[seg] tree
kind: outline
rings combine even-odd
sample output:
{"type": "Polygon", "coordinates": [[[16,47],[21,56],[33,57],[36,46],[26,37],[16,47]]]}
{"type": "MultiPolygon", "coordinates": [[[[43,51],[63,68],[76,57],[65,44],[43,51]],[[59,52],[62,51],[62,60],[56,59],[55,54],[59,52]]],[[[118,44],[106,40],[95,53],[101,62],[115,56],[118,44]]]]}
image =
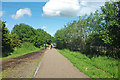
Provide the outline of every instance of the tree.
{"type": "MultiPolygon", "coordinates": [[[[57,45],[58,48],[68,48],[72,50],[79,50],[83,52],[86,51],[91,52],[93,54],[97,54],[98,52],[96,48],[93,50],[90,49],[92,45],[93,47],[97,46],[99,48],[101,45],[103,48],[107,48],[107,50],[105,52],[106,55],[119,55],[120,41],[120,9],[119,10],[120,5],[120,1],[117,2],[107,2],[106,1],[105,6],[101,7],[102,12],[97,10],[95,13],[91,13],[90,15],[80,16],[78,21],[74,21],[66,26],[62,29],[57,31],[55,35],[55,38],[57,45]],[[110,53],[114,51],[114,52],[115,53],[110,53]],[[113,47],[112,49],[110,48],[113,47]],[[90,50],[91,50],[92,51],[88,51],[90,50]],[[116,53],[118,54],[114,54],[116,53]],[[107,51],[107,54],[106,53],[107,51]]],[[[102,51],[101,49],[100,54],[102,51]]]]}
{"type": "Polygon", "coordinates": [[[62,30],[58,30],[55,34],[55,40],[57,45],[55,46],[58,48],[65,48],[66,46],[65,45],[67,41],[65,36],[66,34],[65,29],[60,29],[62,30]]]}
{"type": "Polygon", "coordinates": [[[21,41],[18,35],[17,35],[13,33],[8,35],[10,39],[11,42],[10,46],[13,48],[17,47],[21,47],[21,41]]]}
{"type": "Polygon", "coordinates": [[[30,42],[35,44],[33,45],[40,48],[40,46],[42,46],[44,44],[51,44],[52,42],[52,36],[45,31],[41,29],[37,29],[37,30],[28,25],[24,24],[20,24],[18,25],[19,24],[15,25],[12,31],[12,33],[17,34],[22,42],[30,42]]]}
{"type": "Polygon", "coordinates": [[[8,37],[9,33],[9,30],[4,26],[6,26],[4,21],[3,23],[2,21],[2,56],[8,56],[10,51],[12,51],[12,47],[10,46],[11,42],[10,38],[8,37]]]}
{"type": "Polygon", "coordinates": [[[103,13],[103,17],[105,21],[104,26],[104,30],[101,30],[101,33],[105,34],[103,35],[103,39],[105,43],[111,45],[109,46],[113,46],[117,48],[120,48],[120,1],[116,2],[107,2],[106,1],[105,6],[101,7],[101,9],[103,13]]]}
{"type": "Polygon", "coordinates": [[[18,24],[20,25],[16,24],[11,32],[12,33],[18,34],[17,35],[21,38],[19,39],[23,41],[22,42],[26,41],[30,41],[31,36],[34,35],[35,35],[35,31],[31,26],[24,24],[18,24]]]}

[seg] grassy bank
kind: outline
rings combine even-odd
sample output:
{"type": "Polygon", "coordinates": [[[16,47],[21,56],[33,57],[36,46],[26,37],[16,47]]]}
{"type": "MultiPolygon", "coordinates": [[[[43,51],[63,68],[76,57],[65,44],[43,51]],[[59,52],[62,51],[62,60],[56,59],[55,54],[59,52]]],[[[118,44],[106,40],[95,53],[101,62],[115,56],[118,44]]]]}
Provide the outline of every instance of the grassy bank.
{"type": "Polygon", "coordinates": [[[109,58],[105,56],[94,57],[90,59],[90,58],[86,56],[86,55],[79,52],[75,52],[64,49],[65,50],[58,50],[59,52],[71,61],[73,65],[79,69],[81,73],[82,72],[85,73],[87,75],[92,78],[118,78],[118,60],[112,59],[114,58],[109,58]]]}
{"type": "MultiPolygon", "coordinates": [[[[32,43],[26,42],[22,44],[21,47],[22,48],[14,48],[14,51],[10,53],[10,55],[6,57],[2,57],[2,59],[4,59],[14,57],[20,56],[26,54],[30,53],[31,52],[37,51],[41,49],[43,49],[43,47],[39,48],[36,48],[32,43]]],[[[4,54],[4,53],[3,52],[3,54],[4,54]]]]}

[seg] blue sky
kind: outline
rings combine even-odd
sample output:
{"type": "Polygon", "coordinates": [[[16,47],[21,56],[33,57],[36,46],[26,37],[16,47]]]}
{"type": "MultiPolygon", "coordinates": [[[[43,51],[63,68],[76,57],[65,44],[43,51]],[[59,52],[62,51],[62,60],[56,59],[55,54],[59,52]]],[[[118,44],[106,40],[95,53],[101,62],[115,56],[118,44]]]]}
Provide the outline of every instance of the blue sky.
{"type": "Polygon", "coordinates": [[[46,31],[53,36],[57,30],[58,30],[64,27],[64,25],[68,24],[68,23],[73,21],[74,20],[79,20],[79,16],[84,16],[82,15],[89,14],[91,12],[93,12],[98,9],[100,8],[98,7],[104,4],[103,2],[84,2],[86,1],[82,0],[81,1],[80,3],[79,0],[49,0],[51,1],[46,0],[41,2],[32,2],[34,0],[31,0],[31,2],[14,2],[16,0],[12,0],[10,3],[10,0],[4,0],[6,1],[2,2],[2,20],[5,21],[6,21],[7,27],[10,31],[11,31],[15,24],[24,23],[29,25],[36,29],[41,28],[42,28],[46,31]]]}
{"type": "Polygon", "coordinates": [[[45,2],[3,2],[2,5],[2,10],[5,11],[5,12],[2,18],[4,22],[5,21],[6,21],[7,27],[10,31],[11,31],[15,24],[24,23],[29,25],[36,29],[44,27],[46,27],[46,29],[43,29],[52,35],[54,35],[57,30],[63,28],[65,24],[69,23],[67,22],[72,22],[73,20],[77,20],[80,18],[76,17],[73,18],[69,17],[56,17],[58,16],[52,17],[48,17],[42,16],[43,10],[42,12],[42,8],[45,4],[45,2]],[[26,8],[30,8],[31,10],[32,16],[23,15],[25,16],[20,19],[16,20],[17,19],[13,19],[12,20],[11,15],[17,13],[15,12],[21,8],[21,9],[26,8]]]}

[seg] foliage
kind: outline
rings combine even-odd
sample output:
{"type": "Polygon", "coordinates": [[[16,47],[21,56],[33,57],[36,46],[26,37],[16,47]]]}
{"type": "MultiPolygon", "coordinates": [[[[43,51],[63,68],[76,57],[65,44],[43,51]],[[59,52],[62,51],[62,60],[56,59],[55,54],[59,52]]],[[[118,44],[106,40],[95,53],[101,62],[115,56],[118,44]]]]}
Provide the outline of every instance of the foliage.
{"type": "Polygon", "coordinates": [[[21,44],[21,48],[17,47],[15,47],[13,52],[10,52],[11,55],[6,57],[3,58],[6,58],[15,57],[19,56],[30,53],[31,52],[37,51],[41,49],[43,49],[43,47],[39,48],[36,48],[33,44],[33,43],[26,42],[21,44]]]}
{"type": "Polygon", "coordinates": [[[53,37],[49,34],[43,30],[41,29],[35,29],[29,26],[30,25],[22,24],[16,24],[11,32],[11,33],[10,35],[9,31],[5,26],[5,22],[2,22],[2,53],[3,55],[1,56],[5,57],[12,54],[19,54],[20,52],[22,53],[32,51],[34,51],[34,49],[37,50],[35,49],[39,50],[37,49],[40,48],[44,45],[42,44],[46,44],[50,45],[51,44],[53,39],[55,38],[53,37]],[[33,43],[34,45],[34,46],[32,45],[33,43]],[[38,48],[36,48],[37,46],[38,48]],[[29,43],[26,43],[27,42],[29,43]],[[25,51],[22,51],[23,50],[25,51]]]}
{"type": "Polygon", "coordinates": [[[20,37],[20,41],[21,39],[24,43],[24,41],[29,41],[29,40],[31,36],[31,35],[35,35],[35,32],[33,28],[28,25],[24,24],[17,24],[13,27],[13,31],[12,29],[11,33],[15,33],[20,37]]]}
{"type": "Polygon", "coordinates": [[[65,30],[63,29],[60,30],[59,29],[55,35],[55,40],[57,44],[57,47],[62,48],[66,47],[65,46],[66,42],[65,37],[65,30]],[[64,47],[63,47],[63,46],[64,46],[64,47]]]}
{"type": "Polygon", "coordinates": [[[101,33],[105,33],[103,36],[102,34],[104,42],[110,44],[112,46],[117,47],[115,48],[120,48],[120,39],[119,41],[120,37],[120,8],[119,10],[120,5],[120,1],[116,2],[107,2],[106,1],[105,6],[101,7],[102,13],[103,11],[103,15],[105,22],[104,27],[104,31],[101,31],[101,33]],[[105,35],[106,34],[108,35],[105,35]]]}
{"type": "Polygon", "coordinates": [[[84,54],[83,54],[79,52],[74,52],[66,49],[62,50],[60,50],[58,49],[59,52],[72,62],[72,64],[80,70],[80,72],[82,72],[89,76],[89,77],[94,78],[118,78],[118,60],[116,60],[112,58],[106,57],[108,56],[103,56],[95,57],[91,58],[91,59],[84,54]]]}
{"type": "Polygon", "coordinates": [[[12,31],[12,33],[16,34],[21,38],[19,39],[23,42],[27,42],[25,41],[29,42],[34,43],[35,46],[40,48],[40,45],[41,47],[44,43],[47,44],[51,44],[52,43],[52,39],[53,37],[49,34],[48,33],[41,29],[37,29],[37,30],[33,28],[28,25],[24,24],[20,24],[18,25],[19,24],[15,25],[12,31]]]}
{"type": "Polygon", "coordinates": [[[10,46],[13,48],[17,47],[21,47],[21,40],[20,40],[18,35],[14,34],[10,34],[8,35],[9,37],[11,42],[10,46]]]}
{"type": "Polygon", "coordinates": [[[9,36],[8,38],[9,32],[9,30],[4,26],[6,26],[4,21],[3,23],[2,21],[2,56],[8,56],[9,55],[8,52],[12,51],[12,48],[10,46],[11,42],[9,36]]]}
{"type": "Polygon", "coordinates": [[[56,45],[57,43],[57,48],[66,48],[75,51],[81,51],[83,53],[92,55],[90,54],[95,54],[99,56],[100,55],[104,55],[111,56],[115,58],[118,58],[120,56],[119,52],[120,44],[120,24],[119,19],[120,21],[119,12],[120,14],[119,7],[120,1],[118,2],[113,2],[109,1],[111,2],[106,2],[104,6],[102,6],[100,11],[95,11],[95,13],[91,13],[90,15],[80,16],[78,21],[74,21],[66,26],[62,29],[57,31],[55,35],[56,45]],[[100,47],[102,47],[104,48],[104,52],[102,48],[100,49],[95,49],[100,47]]]}

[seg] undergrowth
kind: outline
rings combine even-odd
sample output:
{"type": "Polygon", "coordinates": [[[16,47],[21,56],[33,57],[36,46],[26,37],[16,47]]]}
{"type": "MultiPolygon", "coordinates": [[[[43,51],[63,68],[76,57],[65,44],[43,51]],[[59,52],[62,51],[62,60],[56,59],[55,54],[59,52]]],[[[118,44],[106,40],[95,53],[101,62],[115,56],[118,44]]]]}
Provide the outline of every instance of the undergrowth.
{"type": "Polygon", "coordinates": [[[22,44],[21,47],[22,48],[19,48],[15,47],[13,52],[9,53],[10,55],[6,57],[3,57],[3,59],[10,58],[11,57],[15,57],[19,56],[30,53],[31,52],[37,51],[41,49],[43,49],[43,47],[39,48],[35,47],[32,43],[26,42],[22,44]]]}

